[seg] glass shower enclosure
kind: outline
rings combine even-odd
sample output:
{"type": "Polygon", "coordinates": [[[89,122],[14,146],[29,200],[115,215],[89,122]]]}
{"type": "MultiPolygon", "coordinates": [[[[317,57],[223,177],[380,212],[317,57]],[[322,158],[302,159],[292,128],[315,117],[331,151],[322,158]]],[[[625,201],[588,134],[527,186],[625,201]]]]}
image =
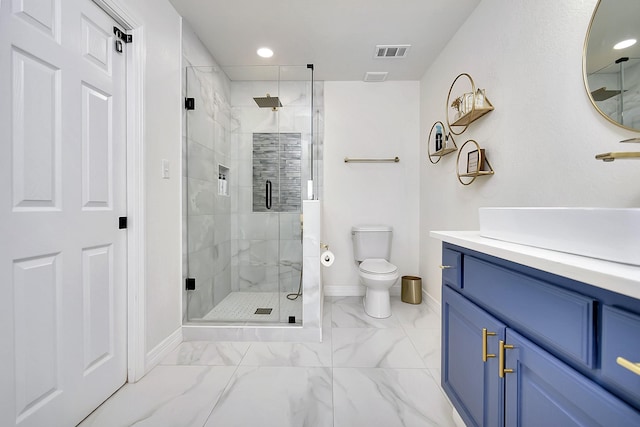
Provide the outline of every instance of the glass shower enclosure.
{"type": "Polygon", "coordinates": [[[186,68],[186,128],[183,171],[183,248],[185,286],[183,306],[186,323],[245,324],[285,324],[300,325],[302,321],[302,200],[309,198],[309,192],[317,191],[317,171],[313,138],[313,66],[265,66],[220,68],[191,66],[186,68]]]}

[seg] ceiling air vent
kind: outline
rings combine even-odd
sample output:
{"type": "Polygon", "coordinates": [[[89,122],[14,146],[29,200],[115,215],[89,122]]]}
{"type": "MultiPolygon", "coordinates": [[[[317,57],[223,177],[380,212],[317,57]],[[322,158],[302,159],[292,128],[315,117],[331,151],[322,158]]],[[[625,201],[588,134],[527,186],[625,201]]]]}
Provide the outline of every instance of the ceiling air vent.
{"type": "Polygon", "coordinates": [[[389,72],[366,72],[364,77],[364,81],[367,82],[382,82],[386,80],[388,73],[389,72]]]}
{"type": "Polygon", "coordinates": [[[402,58],[406,57],[411,45],[377,45],[375,51],[374,58],[402,58]]]}

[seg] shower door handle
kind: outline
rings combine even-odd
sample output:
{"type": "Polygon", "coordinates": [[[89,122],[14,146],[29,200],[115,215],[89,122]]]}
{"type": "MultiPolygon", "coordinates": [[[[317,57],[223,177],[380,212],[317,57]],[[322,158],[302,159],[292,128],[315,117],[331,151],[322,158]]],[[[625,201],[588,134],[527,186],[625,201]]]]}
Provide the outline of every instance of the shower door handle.
{"type": "Polygon", "coordinates": [[[272,206],[272,183],[269,179],[266,182],[266,192],[265,196],[266,204],[266,209],[270,210],[272,206]]]}

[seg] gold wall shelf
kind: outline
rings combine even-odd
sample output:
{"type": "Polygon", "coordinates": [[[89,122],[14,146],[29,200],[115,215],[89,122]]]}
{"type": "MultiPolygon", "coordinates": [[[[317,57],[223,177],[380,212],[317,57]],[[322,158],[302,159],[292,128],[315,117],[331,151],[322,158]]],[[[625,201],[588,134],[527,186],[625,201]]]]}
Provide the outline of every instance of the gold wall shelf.
{"type": "Polygon", "coordinates": [[[486,96],[483,90],[477,89],[474,81],[470,75],[466,73],[461,73],[456,77],[451,85],[447,98],[446,107],[446,114],[447,124],[451,132],[455,135],[459,135],[465,132],[469,125],[481,117],[494,110],[493,106],[486,96]],[[462,78],[467,78],[471,87],[471,91],[455,98],[452,103],[451,95],[457,81],[462,78]],[[455,108],[459,111],[463,107],[465,94],[472,97],[471,106],[471,110],[456,118],[452,122],[450,119],[450,107],[455,108]],[[476,106],[478,96],[482,96],[482,106],[476,106]],[[456,127],[458,128],[463,127],[459,131],[453,128],[456,127]]]}
{"type": "Polygon", "coordinates": [[[457,151],[457,148],[445,148],[430,154],[431,156],[438,157],[442,157],[446,155],[454,152],[457,151]]]}
{"type": "MultiPolygon", "coordinates": [[[[427,143],[428,147],[428,156],[429,160],[433,165],[439,162],[441,158],[456,151],[458,149],[452,136],[450,132],[445,134],[446,129],[443,123],[439,121],[435,122],[430,131],[427,143]],[[441,125],[443,132],[441,145],[443,146],[438,150],[432,152],[431,150],[432,148],[431,139],[433,132],[437,125],[441,125]]],[[[437,146],[434,142],[434,148],[437,148],[437,146]]]]}
{"type": "MultiPolygon", "coordinates": [[[[494,173],[493,169],[488,171],[480,171],[473,173],[468,173],[460,174],[459,177],[476,177],[480,176],[493,175],[494,173]]],[[[485,162],[487,161],[485,158],[485,162]]],[[[464,184],[467,185],[469,184],[464,184]]]]}
{"type": "Polygon", "coordinates": [[[485,96],[485,104],[489,104],[482,108],[474,108],[473,111],[462,116],[452,123],[451,122],[451,126],[467,126],[486,114],[494,110],[494,108],[485,96]]]}
{"type": "Polygon", "coordinates": [[[469,185],[475,181],[479,176],[490,176],[494,174],[494,171],[490,163],[485,154],[485,150],[480,148],[479,144],[474,140],[468,140],[460,147],[457,158],[456,171],[459,182],[463,185],[469,185]],[[468,172],[469,166],[466,160],[464,162],[464,172],[460,172],[460,164],[461,156],[464,152],[466,155],[475,150],[467,150],[463,149],[469,144],[474,144],[478,154],[478,170],[472,172],[468,172]]]}

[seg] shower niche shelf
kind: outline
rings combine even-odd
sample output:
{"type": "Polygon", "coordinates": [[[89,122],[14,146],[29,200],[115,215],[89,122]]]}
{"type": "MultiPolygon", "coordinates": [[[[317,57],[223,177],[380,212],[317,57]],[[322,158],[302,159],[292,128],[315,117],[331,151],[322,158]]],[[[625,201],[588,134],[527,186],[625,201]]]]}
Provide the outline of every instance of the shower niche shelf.
{"type": "Polygon", "coordinates": [[[229,173],[230,169],[224,165],[218,164],[218,195],[223,196],[229,196],[229,173]]]}
{"type": "Polygon", "coordinates": [[[470,75],[466,73],[462,73],[457,76],[451,85],[447,98],[446,106],[447,116],[447,124],[451,132],[455,135],[459,135],[466,131],[469,125],[495,109],[486,96],[484,90],[476,87],[475,83],[470,75]],[[463,93],[452,100],[452,93],[456,84],[461,78],[468,80],[468,88],[462,89],[456,87],[456,93],[463,93]],[[451,109],[457,111],[453,118],[450,117],[451,113],[451,109]],[[456,128],[462,128],[459,132],[456,128]]]}
{"type": "Polygon", "coordinates": [[[469,139],[460,148],[458,153],[456,171],[459,182],[463,185],[469,185],[475,181],[479,176],[490,176],[494,174],[494,171],[490,163],[486,157],[485,150],[481,148],[476,141],[469,139]]]}
{"type": "Polygon", "coordinates": [[[436,121],[432,127],[427,141],[428,147],[428,156],[429,160],[433,165],[439,162],[441,158],[458,150],[458,148],[450,131],[445,133],[446,128],[441,121],[436,121]]]}

